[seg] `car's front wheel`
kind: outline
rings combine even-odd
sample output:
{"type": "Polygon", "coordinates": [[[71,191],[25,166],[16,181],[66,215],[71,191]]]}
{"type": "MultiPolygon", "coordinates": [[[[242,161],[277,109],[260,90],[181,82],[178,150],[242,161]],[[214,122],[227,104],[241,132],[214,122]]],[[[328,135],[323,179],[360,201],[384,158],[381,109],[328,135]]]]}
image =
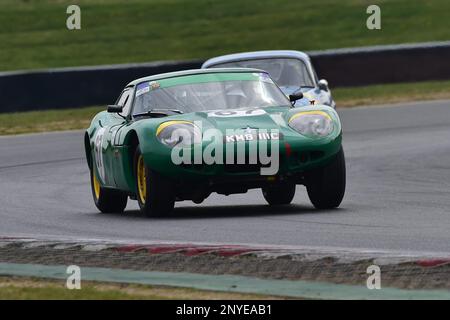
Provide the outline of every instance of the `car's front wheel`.
{"type": "Polygon", "coordinates": [[[263,195],[265,199],[269,205],[283,205],[290,204],[295,196],[296,186],[294,183],[289,183],[285,183],[275,184],[272,186],[266,187],[262,189],[263,195]]]}
{"type": "Polygon", "coordinates": [[[126,193],[116,190],[105,188],[102,187],[93,167],[90,171],[91,188],[94,201],[95,205],[99,209],[101,213],[121,213],[124,211],[127,204],[128,196],[126,193]]]}
{"type": "Polygon", "coordinates": [[[146,166],[143,155],[138,145],[135,153],[134,162],[137,198],[141,211],[148,216],[161,216],[169,213],[173,210],[175,201],[173,186],[168,180],[146,166]]]}
{"type": "Polygon", "coordinates": [[[344,197],[346,186],[346,168],[344,152],[342,147],[331,163],[324,167],[309,173],[307,177],[307,191],[310,199],[315,208],[320,209],[330,209],[339,207],[344,197]]]}

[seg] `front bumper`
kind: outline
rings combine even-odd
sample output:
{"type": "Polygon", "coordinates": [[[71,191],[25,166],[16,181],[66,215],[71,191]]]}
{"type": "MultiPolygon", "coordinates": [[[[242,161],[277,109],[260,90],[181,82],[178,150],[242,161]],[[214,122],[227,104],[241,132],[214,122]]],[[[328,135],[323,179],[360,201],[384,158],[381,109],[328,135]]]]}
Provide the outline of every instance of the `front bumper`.
{"type": "MultiPolygon", "coordinates": [[[[177,165],[172,161],[171,153],[171,149],[167,148],[157,150],[144,153],[144,158],[148,167],[170,179],[177,180],[186,180],[194,182],[217,181],[223,180],[240,182],[244,179],[248,179],[257,181],[262,180],[267,180],[268,176],[286,177],[290,176],[294,176],[313,169],[326,165],[339,151],[341,147],[342,137],[340,133],[337,137],[320,139],[299,139],[295,137],[284,136],[279,142],[278,169],[275,174],[266,175],[261,173],[261,168],[266,168],[271,166],[270,164],[262,165],[259,161],[255,164],[250,164],[248,160],[249,149],[247,144],[245,150],[245,164],[235,163],[238,161],[227,162],[225,149],[223,158],[224,164],[207,164],[203,161],[196,163],[193,160],[191,164],[184,163],[177,165]]],[[[206,149],[203,145],[202,152],[206,149]]],[[[272,161],[276,160],[275,156],[272,161]]]]}

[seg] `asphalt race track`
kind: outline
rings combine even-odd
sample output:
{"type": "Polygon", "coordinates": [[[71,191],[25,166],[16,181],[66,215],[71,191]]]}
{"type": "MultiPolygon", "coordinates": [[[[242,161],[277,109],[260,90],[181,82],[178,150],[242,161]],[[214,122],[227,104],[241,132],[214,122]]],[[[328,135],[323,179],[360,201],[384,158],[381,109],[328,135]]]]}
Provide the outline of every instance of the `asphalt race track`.
{"type": "Polygon", "coordinates": [[[134,201],[130,201],[125,214],[102,215],[98,213],[91,198],[88,169],[84,159],[82,132],[53,133],[0,138],[0,236],[54,237],[87,239],[146,240],[235,243],[380,249],[450,253],[450,100],[393,106],[339,110],[344,126],[344,144],[347,160],[348,187],[345,199],[340,209],[318,212],[312,208],[303,187],[299,186],[293,206],[274,208],[267,207],[259,190],[253,190],[245,194],[226,197],[214,194],[201,205],[185,202],[177,203],[174,214],[166,218],[149,219],[141,216],[134,201]]]}

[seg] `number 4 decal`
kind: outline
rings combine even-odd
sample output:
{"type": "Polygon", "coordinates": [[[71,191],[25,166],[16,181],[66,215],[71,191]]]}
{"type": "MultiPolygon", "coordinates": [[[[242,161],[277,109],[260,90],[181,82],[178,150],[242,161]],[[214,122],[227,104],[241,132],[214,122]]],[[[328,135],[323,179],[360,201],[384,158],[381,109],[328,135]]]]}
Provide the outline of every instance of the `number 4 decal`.
{"type": "Polygon", "coordinates": [[[103,139],[105,131],[106,131],[105,128],[100,128],[97,133],[95,137],[94,144],[95,164],[96,164],[98,173],[102,181],[105,182],[105,172],[103,163],[103,154],[102,150],[103,144],[103,139]]]}

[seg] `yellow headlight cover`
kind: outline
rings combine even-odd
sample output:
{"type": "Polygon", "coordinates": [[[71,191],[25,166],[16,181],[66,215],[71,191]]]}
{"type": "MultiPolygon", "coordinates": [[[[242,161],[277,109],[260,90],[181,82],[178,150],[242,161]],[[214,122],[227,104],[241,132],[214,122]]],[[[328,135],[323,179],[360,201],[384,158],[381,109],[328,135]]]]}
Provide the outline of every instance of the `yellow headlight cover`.
{"type": "Polygon", "coordinates": [[[172,121],[168,121],[164,122],[158,126],[156,133],[157,136],[166,128],[172,125],[181,124],[191,124],[194,126],[193,122],[184,120],[170,120],[172,121]]]}
{"type": "Polygon", "coordinates": [[[291,116],[290,120],[289,118],[289,122],[290,122],[295,119],[301,116],[306,115],[320,115],[325,117],[332,121],[332,119],[330,115],[326,112],[319,110],[316,110],[312,111],[305,111],[297,113],[291,116]]]}

